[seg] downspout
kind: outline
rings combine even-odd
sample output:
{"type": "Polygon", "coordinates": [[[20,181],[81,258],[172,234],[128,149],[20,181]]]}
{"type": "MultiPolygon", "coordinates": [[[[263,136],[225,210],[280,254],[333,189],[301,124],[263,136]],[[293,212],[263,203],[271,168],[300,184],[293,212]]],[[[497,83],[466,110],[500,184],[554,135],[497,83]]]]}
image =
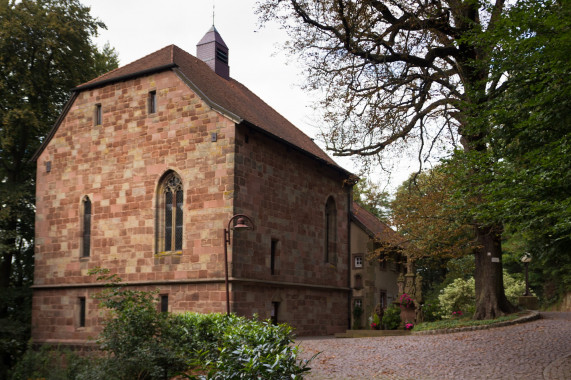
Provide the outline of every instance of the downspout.
{"type": "Polygon", "coordinates": [[[348,205],[347,206],[348,210],[347,215],[348,242],[347,246],[348,262],[348,267],[347,274],[348,272],[347,281],[348,281],[347,285],[350,290],[348,293],[348,330],[352,329],[351,328],[352,308],[351,302],[352,298],[351,277],[352,262],[351,261],[351,220],[352,198],[353,198],[352,193],[353,189],[352,186],[349,189],[347,197],[348,197],[347,201],[348,205]]]}

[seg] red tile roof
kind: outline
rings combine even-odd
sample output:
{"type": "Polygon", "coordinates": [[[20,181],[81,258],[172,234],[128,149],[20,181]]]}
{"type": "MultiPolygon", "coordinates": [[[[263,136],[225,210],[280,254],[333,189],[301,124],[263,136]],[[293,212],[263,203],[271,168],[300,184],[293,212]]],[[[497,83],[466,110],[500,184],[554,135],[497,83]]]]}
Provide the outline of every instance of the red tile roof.
{"type": "Polygon", "coordinates": [[[402,237],[389,226],[380,220],[374,215],[355,202],[353,202],[351,215],[354,221],[355,221],[363,227],[369,236],[379,240],[394,243],[403,241],[402,237]]]}
{"type": "Polygon", "coordinates": [[[207,104],[234,119],[238,123],[243,122],[271,135],[271,136],[303,151],[348,175],[351,174],[339,166],[305,134],[243,85],[232,78],[227,80],[217,75],[202,61],[174,45],[170,45],[129,64],[109,72],[77,87],[73,91],[81,91],[85,89],[102,86],[106,84],[169,69],[174,70],[207,104]]]}

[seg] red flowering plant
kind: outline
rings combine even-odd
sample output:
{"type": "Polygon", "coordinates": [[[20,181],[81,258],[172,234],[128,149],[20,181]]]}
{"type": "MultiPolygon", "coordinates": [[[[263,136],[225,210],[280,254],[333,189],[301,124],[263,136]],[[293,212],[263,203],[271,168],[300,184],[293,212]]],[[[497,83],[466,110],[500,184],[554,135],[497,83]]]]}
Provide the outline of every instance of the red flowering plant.
{"type": "Polygon", "coordinates": [[[452,317],[455,318],[461,317],[463,315],[462,311],[458,310],[459,311],[455,311],[452,313],[452,317]]]}
{"type": "Polygon", "coordinates": [[[408,294],[404,293],[400,296],[400,304],[405,307],[408,308],[414,307],[414,301],[408,294]]]}
{"type": "Polygon", "coordinates": [[[379,317],[376,313],[372,313],[374,314],[370,317],[370,323],[371,329],[378,330],[381,328],[381,321],[379,317]]]}
{"type": "Polygon", "coordinates": [[[407,321],[404,326],[405,328],[405,330],[412,330],[414,328],[414,324],[407,321]]]}

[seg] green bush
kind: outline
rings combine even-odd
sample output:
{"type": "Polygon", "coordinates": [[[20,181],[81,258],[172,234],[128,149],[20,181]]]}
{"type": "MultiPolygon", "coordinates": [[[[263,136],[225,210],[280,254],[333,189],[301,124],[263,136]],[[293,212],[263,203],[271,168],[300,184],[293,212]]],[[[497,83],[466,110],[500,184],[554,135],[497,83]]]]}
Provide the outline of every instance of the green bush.
{"type": "MultiPolygon", "coordinates": [[[[301,361],[297,360],[298,348],[293,345],[293,337],[291,327],[284,324],[274,325],[267,321],[252,320],[232,315],[227,317],[227,321],[220,344],[215,353],[218,354],[217,358],[206,362],[203,368],[208,371],[207,375],[197,378],[213,379],[301,379],[304,373],[309,371],[308,361],[301,361]]],[[[214,352],[202,352],[206,355],[211,357],[214,352]]]]}
{"type": "Polygon", "coordinates": [[[353,307],[353,317],[354,321],[353,325],[353,329],[360,329],[362,328],[361,323],[361,317],[363,313],[363,308],[357,305],[353,307]]]}
{"type": "Polygon", "coordinates": [[[441,319],[441,311],[440,304],[438,298],[432,298],[427,300],[422,304],[423,322],[433,322],[441,319]]]}
{"type": "Polygon", "coordinates": [[[110,310],[110,315],[98,340],[100,347],[108,353],[105,359],[99,362],[89,373],[85,372],[79,378],[83,380],[102,378],[119,379],[170,379],[177,375],[193,379],[233,379],[237,378],[290,379],[300,379],[308,369],[309,361],[299,361],[297,347],[293,346],[293,336],[291,328],[284,324],[274,326],[268,321],[251,320],[233,315],[185,313],[176,315],[158,312],[156,292],[146,292],[122,289],[117,277],[107,275],[107,270],[94,270],[104,280],[111,281],[107,289],[98,296],[103,306],[110,310]]]}
{"type": "MultiPolygon", "coordinates": [[[[452,317],[452,313],[456,311],[462,311],[464,315],[472,315],[475,311],[475,282],[473,277],[466,280],[457,277],[451,284],[444,288],[438,298],[441,309],[441,315],[444,320],[452,317]]],[[[525,285],[524,281],[518,279],[504,270],[503,275],[503,280],[506,297],[513,304],[517,304],[519,296],[523,295],[525,291],[525,285]]]]}
{"type": "Polygon", "coordinates": [[[54,347],[45,345],[36,350],[30,344],[27,350],[11,371],[8,378],[12,380],[46,379],[53,380],[75,380],[81,378],[81,373],[86,371],[90,366],[91,362],[87,359],[81,357],[69,350],[63,350],[58,347],[54,347]]]}
{"type": "Polygon", "coordinates": [[[400,308],[394,304],[385,310],[382,320],[384,327],[389,330],[394,330],[398,329],[401,324],[400,312],[400,308]]]}
{"type": "Polygon", "coordinates": [[[157,307],[156,292],[148,292],[124,289],[119,285],[120,279],[115,276],[109,276],[106,271],[97,269],[92,272],[101,275],[98,279],[110,281],[109,285],[96,297],[101,301],[101,305],[109,310],[108,318],[104,323],[104,328],[97,341],[101,349],[107,353],[106,360],[99,363],[96,372],[105,372],[108,378],[129,379],[168,379],[185,370],[187,360],[185,351],[179,342],[180,338],[177,334],[179,331],[168,313],[161,313],[157,307]]]}
{"type": "Polygon", "coordinates": [[[462,311],[464,315],[470,315],[474,313],[475,309],[475,282],[473,277],[466,280],[457,277],[451,284],[444,288],[438,298],[441,310],[441,317],[444,319],[448,319],[452,317],[452,313],[458,311],[462,311]]]}

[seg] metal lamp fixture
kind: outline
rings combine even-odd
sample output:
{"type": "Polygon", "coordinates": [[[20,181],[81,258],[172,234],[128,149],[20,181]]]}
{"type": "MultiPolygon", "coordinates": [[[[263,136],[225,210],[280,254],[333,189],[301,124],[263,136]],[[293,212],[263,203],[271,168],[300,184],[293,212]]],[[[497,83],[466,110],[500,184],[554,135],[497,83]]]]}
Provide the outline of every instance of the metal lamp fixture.
{"type": "Polygon", "coordinates": [[[246,215],[242,214],[237,214],[232,216],[228,222],[227,226],[224,230],[224,254],[225,276],[226,298],[226,304],[227,314],[230,314],[229,284],[228,269],[228,246],[230,243],[230,230],[255,230],[255,225],[251,218],[246,215]],[[236,224],[231,228],[231,223],[236,219],[236,224]],[[247,220],[251,224],[249,225],[245,224],[247,220]]]}
{"type": "Polygon", "coordinates": [[[526,288],[524,296],[530,296],[531,294],[529,290],[528,270],[529,263],[531,262],[532,258],[530,253],[525,253],[522,257],[520,261],[524,263],[525,269],[525,282],[526,288]]]}

